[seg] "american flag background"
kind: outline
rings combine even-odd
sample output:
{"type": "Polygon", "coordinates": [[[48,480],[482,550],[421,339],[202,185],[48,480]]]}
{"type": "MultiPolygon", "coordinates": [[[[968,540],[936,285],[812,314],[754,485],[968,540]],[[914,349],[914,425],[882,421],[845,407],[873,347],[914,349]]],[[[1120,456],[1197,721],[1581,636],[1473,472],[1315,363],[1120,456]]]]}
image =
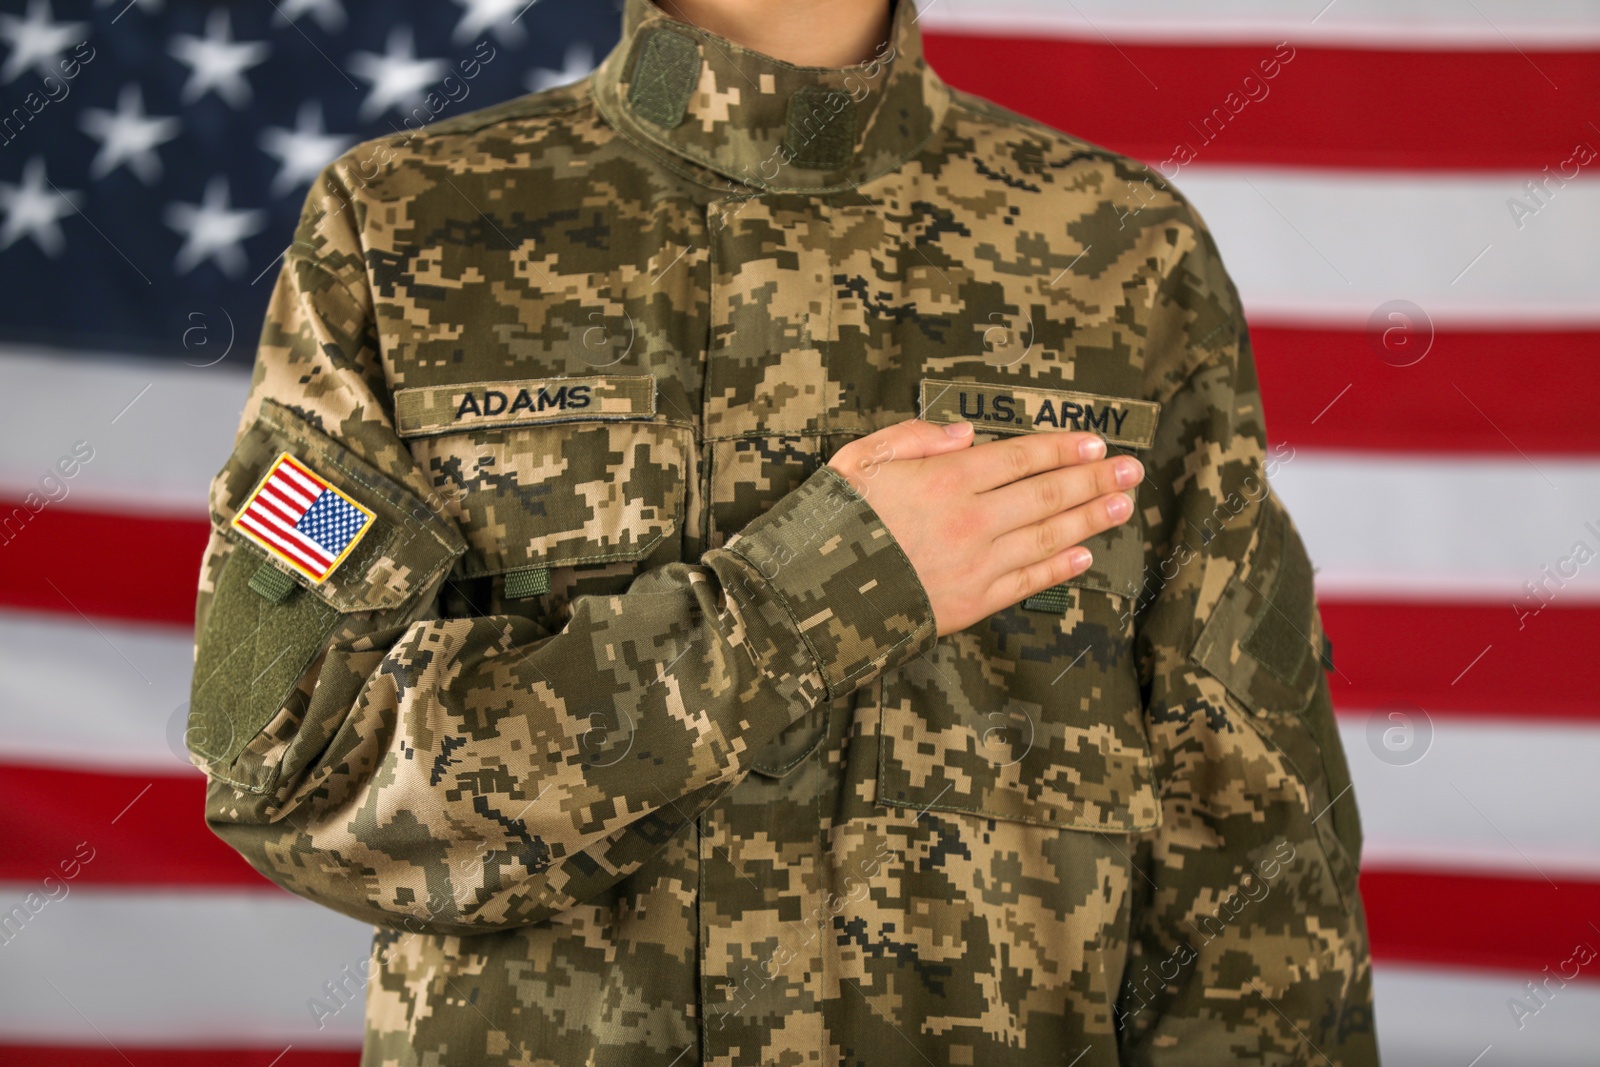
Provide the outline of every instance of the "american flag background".
{"type": "MultiPolygon", "coordinates": [[[[1374,952],[1379,1036],[1388,1064],[1480,1067],[1600,1064],[1600,0],[923,0],[928,58],[950,83],[1142,160],[1189,195],[1213,230],[1250,316],[1280,491],[1307,540],[1338,667],[1331,679],[1367,834],[1363,882],[1374,952]]],[[[230,450],[269,291],[310,180],[349,145],[583,76],[617,39],[618,9],[594,0],[263,0],[5,0],[0,11],[0,844],[0,1064],[355,1064],[360,1040],[368,928],[268,885],[202,824],[203,779],[184,755],[196,568],[207,534],[207,484],[230,450]]],[[[1122,210],[1137,213],[1144,190],[1133,185],[1122,210]]]]}

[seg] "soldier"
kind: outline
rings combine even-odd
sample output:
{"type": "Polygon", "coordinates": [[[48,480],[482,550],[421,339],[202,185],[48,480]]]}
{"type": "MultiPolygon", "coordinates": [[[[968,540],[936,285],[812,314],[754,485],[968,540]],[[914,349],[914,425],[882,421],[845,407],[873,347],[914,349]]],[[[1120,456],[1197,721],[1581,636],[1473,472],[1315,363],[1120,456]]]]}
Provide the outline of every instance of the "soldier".
{"type": "Polygon", "coordinates": [[[212,486],[214,528],[201,579],[190,748],[209,776],[207,821],[265,875],[293,892],[374,924],[365,1064],[1373,1064],[1368,946],[1356,879],[1361,834],[1323,672],[1329,660],[1302,541],[1265,479],[1268,457],[1247,328],[1210,236],[1190,205],[1142,166],[947,87],[923,61],[913,3],[626,2],[622,40],[591,78],[352,148],[312,188],[273,294],[235,450],[212,486]]]}

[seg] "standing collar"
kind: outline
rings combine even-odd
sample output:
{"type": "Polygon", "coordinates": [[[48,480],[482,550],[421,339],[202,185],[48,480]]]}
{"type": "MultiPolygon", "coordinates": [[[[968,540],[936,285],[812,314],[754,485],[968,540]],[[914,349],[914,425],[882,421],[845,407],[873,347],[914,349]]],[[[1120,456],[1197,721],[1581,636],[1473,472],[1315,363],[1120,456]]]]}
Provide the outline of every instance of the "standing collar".
{"type": "Polygon", "coordinates": [[[667,15],[650,0],[626,0],[622,38],[593,76],[596,104],[607,121],[632,139],[664,149],[749,186],[770,191],[827,192],[853,187],[897,168],[918,149],[942,120],[949,103],[948,89],[924,60],[914,0],[896,0],[888,42],[870,61],[850,67],[801,67],[777,60],[667,15]]]}

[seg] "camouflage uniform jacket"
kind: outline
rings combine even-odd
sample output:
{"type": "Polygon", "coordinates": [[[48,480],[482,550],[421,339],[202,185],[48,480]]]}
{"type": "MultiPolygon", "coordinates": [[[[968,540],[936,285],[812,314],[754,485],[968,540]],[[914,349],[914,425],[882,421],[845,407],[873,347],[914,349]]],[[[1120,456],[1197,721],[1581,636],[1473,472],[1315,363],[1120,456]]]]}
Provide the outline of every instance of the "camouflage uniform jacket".
{"type": "Polygon", "coordinates": [[[358,145],[328,166],[311,191],[273,292],[236,448],[212,486],[213,533],[201,578],[190,747],[209,776],[207,821],[265,875],[295,893],[377,925],[366,1004],[366,1064],[1361,1064],[1374,1062],[1368,952],[1356,877],[1360,832],[1323,673],[1324,644],[1302,541],[1263,478],[1290,450],[1267,451],[1249,342],[1235,291],[1195,210],[1141,166],[947,87],[924,62],[913,5],[901,0],[884,53],[852,69],[796,68],[669,18],[645,0],[627,0],[622,41],[590,79],[358,145]],[[1092,428],[1147,466],[1131,522],[1093,540],[1094,566],[1077,579],[942,639],[916,574],[867,501],[824,464],[844,442],[917,415],[976,421],[982,436],[1092,428]]]}

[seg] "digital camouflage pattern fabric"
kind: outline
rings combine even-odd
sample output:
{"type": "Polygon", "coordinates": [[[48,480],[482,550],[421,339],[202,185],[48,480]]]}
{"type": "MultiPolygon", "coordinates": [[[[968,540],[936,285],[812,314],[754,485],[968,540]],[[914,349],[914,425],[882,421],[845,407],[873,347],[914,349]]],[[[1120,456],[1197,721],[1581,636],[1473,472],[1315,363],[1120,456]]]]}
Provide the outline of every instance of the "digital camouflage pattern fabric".
{"type": "Polygon", "coordinates": [[[704,1064],[1373,1064],[1368,944],[1357,886],[1360,828],[1323,674],[1327,652],[1301,540],[1264,478],[1292,449],[1267,450],[1249,342],[1235,291],[1194,209],[1146,168],[948,88],[923,61],[913,6],[901,0],[884,54],[849,70],[796,69],[628,0],[622,42],[590,79],[352,148],[314,186],[275,287],[236,450],[212,487],[213,532],[200,587],[190,747],[209,775],[208,822],[254,865],[289,890],[375,925],[365,1064],[704,1064]],[[1133,520],[1090,543],[1096,562],[1083,576],[942,640],[916,575],[869,503],[824,464],[844,442],[923,412],[931,419],[973,418],[982,437],[1089,425],[1146,464],[1133,520]],[[370,512],[372,526],[326,579],[312,584],[229,525],[283,452],[370,512]]]}

